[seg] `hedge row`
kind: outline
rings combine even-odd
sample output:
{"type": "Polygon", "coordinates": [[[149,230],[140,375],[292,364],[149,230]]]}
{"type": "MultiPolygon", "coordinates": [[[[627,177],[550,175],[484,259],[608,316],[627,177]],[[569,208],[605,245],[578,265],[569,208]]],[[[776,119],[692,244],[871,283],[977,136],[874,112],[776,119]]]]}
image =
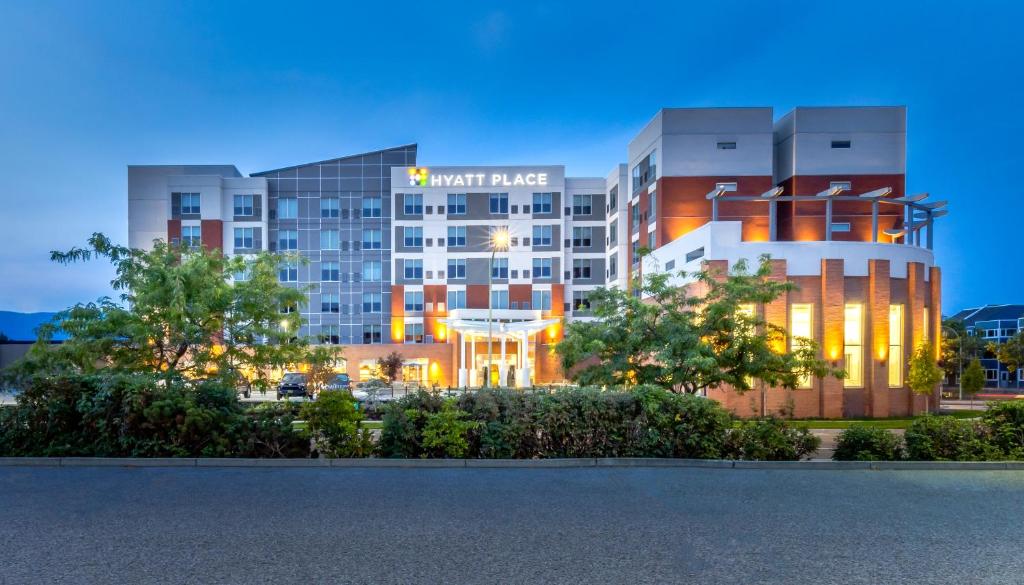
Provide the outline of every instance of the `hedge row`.
{"type": "Polygon", "coordinates": [[[732,416],[716,402],[698,397],[676,394],[654,387],[642,387],[627,391],[608,391],[592,388],[563,389],[550,394],[524,393],[508,390],[483,390],[449,400],[425,393],[407,396],[386,407],[378,449],[381,456],[407,458],[564,458],[587,457],[649,457],[725,459],[798,460],[817,450],[819,440],[806,430],[791,426],[779,419],[752,420],[736,424],[732,416]]]}
{"type": "Polygon", "coordinates": [[[1009,401],[994,404],[977,419],[959,419],[954,417],[926,415],[915,419],[905,433],[903,439],[887,430],[854,425],[839,435],[833,460],[883,460],[964,461],[1024,460],[1024,401],[1009,401]]]}

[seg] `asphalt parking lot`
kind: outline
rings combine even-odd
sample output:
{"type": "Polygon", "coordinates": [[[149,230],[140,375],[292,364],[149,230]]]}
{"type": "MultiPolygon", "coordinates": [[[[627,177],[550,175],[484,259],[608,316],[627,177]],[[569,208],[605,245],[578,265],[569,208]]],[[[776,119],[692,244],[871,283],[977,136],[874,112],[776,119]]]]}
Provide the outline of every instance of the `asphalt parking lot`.
{"type": "Polygon", "coordinates": [[[1024,471],[885,471],[761,470],[671,468],[561,469],[293,469],[49,468],[0,467],[0,583],[682,583],[863,583],[1020,583],[1024,568],[1024,471]]]}

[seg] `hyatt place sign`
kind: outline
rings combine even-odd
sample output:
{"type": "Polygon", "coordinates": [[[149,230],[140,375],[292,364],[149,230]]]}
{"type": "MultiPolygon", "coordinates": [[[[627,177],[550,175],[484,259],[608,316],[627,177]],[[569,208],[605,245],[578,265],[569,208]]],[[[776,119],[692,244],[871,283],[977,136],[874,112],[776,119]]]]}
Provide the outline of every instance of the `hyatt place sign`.
{"type": "Polygon", "coordinates": [[[548,185],[548,173],[544,172],[509,173],[492,173],[436,174],[432,173],[426,168],[408,168],[410,186],[449,187],[486,187],[544,186],[548,185]]]}

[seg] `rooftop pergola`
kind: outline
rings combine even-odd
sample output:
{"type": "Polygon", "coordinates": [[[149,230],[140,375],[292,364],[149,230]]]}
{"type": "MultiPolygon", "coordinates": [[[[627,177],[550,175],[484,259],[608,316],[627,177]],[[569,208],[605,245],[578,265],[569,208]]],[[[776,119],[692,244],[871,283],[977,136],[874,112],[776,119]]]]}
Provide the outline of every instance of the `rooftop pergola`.
{"type": "Polygon", "coordinates": [[[727,189],[717,188],[708,193],[706,198],[712,202],[712,221],[719,221],[719,202],[723,200],[730,202],[763,202],[768,205],[769,227],[769,241],[777,241],[778,201],[825,202],[825,241],[832,241],[833,202],[870,202],[872,206],[872,241],[877,243],[880,209],[883,204],[900,207],[899,213],[903,218],[903,223],[895,228],[887,229],[882,232],[895,240],[902,236],[906,245],[921,245],[921,232],[927,227],[926,248],[933,249],[934,220],[947,214],[948,210],[942,209],[948,202],[944,200],[930,203],[922,203],[929,195],[925,193],[910,196],[891,198],[892,188],[887,187],[856,195],[841,195],[845,190],[841,187],[832,187],[814,195],[782,195],[783,187],[775,187],[759,195],[725,195],[727,189]]]}

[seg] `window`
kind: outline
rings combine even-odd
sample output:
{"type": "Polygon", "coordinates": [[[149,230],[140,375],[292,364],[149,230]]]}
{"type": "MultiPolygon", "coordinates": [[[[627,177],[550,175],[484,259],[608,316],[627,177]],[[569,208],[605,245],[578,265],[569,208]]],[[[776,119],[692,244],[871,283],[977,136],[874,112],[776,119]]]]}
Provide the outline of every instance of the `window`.
{"type": "Polygon", "coordinates": [[[286,262],[281,264],[279,271],[279,281],[284,282],[297,282],[297,262],[286,262]]]}
{"type": "Polygon", "coordinates": [[[701,247],[687,253],[685,257],[685,262],[689,263],[704,256],[704,247],[701,247]]]}
{"type": "Polygon", "coordinates": [[[841,191],[845,191],[849,192],[852,188],[852,183],[849,181],[834,181],[830,183],[830,189],[838,189],[841,191]]]}
{"type": "Polygon", "coordinates": [[[847,149],[851,148],[851,140],[831,140],[831,148],[836,149],[847,149]]]}
{"type": "Polygon", "coordinates": [[[508,193],[492,193],[489,197],[489,210],[490,214],[508,214],[508,193]]]}
{"type": "Polygon", "coordinates": [[[717,142],[716,146],[718,150],[735,150],[738,144],[734,141],[721,141],[717,142]]]}
{"type": "Polygon", "coordinates": [[[550,225],[535,225],[532,232],[533,246],[551,246],[553,237],[553,227],[550,225]]]}
{"type": "Polygon", "coordinates": [[[421,312],[424,308],[424,295],[423,291],[406,291],[404,294],[404,308],[406,312],[421,312]]]}
{"type": "Polygon", "coordinates": [[[282,198],[278,200],[278,219],[296,219],[298,215],[298,203],[296,198],[282,198]]]}
{"type": "Polygon", "coordinates": [[[321,262],[321,280],[324,281],[336,282],[340,280],[340,268],[338,262],[321,262]]]}
{"type": "Polygon", "coordinates": [[[340,306],[339,295],[335,293],[325,294],[321,295],[321,312],[328,313],[340,313],[340,306]]]}
{"type": "Polygon", "coordinates": [[[640,247],[639,240],[631,242],[632,250],[632,264],[635,266],[640,263],[640,257],[639,253],[640,247]]]}
{"type": "Polygon", "coordinates": [[[573,259],[573,279],[591,279],[592,261],[588,259],[573,259]]]}
{"type": "Polygon", "coordinates": [[[573,195],[573,208],[572,213],[574,216],[583,215],[592,215],[592,195],[586,194],[573,195]]]}
{"type": "Polygon", "coordinates": [[[930,339],[929,322],[929,314],[928,307],[922,307],[922,323],[923,339],[926,340],[930,339]]]}
{"type": "Polygon", "coordinates": [[[320,210],[321,218],[338,218],[340,215],[340,200],[336,198],[322,198],[320,201],[320,210]]]}
{"type": "Polygon", "coordinates": [[[382,249],[382,233],[380,229],[364,229],[362,232],[362,249],[382,249]]]}
{"type": "Polygon", "coordinates": [[[618,186],[616,185],[610,189],[608,196],[608,212],[613,213],[617,210],[617,206],[618,186]]]}
{"type": "Polygon", "coordinates": [[[364,261],[362,269],[362,280],[365,282],[378,282],[382,280],[382,265],[381,261],[373,260],[371,261],[364,261]]]}
{"type": "Polygon", "coordinates": [[[363,344],[379,344],[382,342],[381,329],[381,325],[363,325],[363,344]]]}
{"type": "Polygon", "coordinates": [[[888,383],[890,387],[903,387],[903,341],[904,337],[903,312],[903,305],[890,305],[889,312],[889,336],[888,359],[888,383]]]}
{"type": "Polygon", "coordinates": [[[422,194],[405,194],[403,199],[404,203],[404,215],[422,215],[423,211],[423,203],[422,194]]]}
{"type": "Polygon", "coordinates": [[[447,295],[448,311],[466,308],[466,290],[459,290],[457,291],[448,291],[447,295]]]}
{"type": "Polygon", "coordinates": [[[382,199],[379,197],[364,197],[362,200],[362,216],[365,218],[380,218],[382,215],[382,199]]]}
{"type": "Polygon", "coordinates": [[[831,232],[851,232],[851,222],[833,222],[831,225],[831,232]]]}
{"type": "Polygon", "coordinates": [[[618,220],[616,219],[609,224],[609,229],[608,238],[609,246],[612,247],[617,245],[617,226],[618,220]]]}
{"type": "Polygon", "coordinates": [[[720,182],[716,184],[716,190],[721,190],[727,192],[736,192],[738,189],[738,184],[735,182],[720,182]]]}
{"type": "Polygon", "coordinates": [[[573,227],[573,233],[572,244],[574,248],[589,248],[592,244],[592,227],[573,227]]]}
{"type": "MultiPolygon", "coordinates": [[[[813,337],[813,304],[792,304],[790,308],[790,350],[794,351],[808,347],[813,337]]],[[[810,374],[806,374],[798,381],[798,387],[803,388],[807,388],[811,386],[811,379],[810,374]]]]}
{"type": "Polygon", "coordinates": [[[255,228],[234,228],[234,246],[235,250],[246,249],[253,249],[255,246],[255,228]]]}
{"type": "Polygon", "coordinates": [[[655,180],[657,176],[656,170],[657,166],[656,161],[656,151],[652,151],[648,156],[643,159],[636,165],[632,168],[632,193],[636,193],[650,182],[655,180]]]}
{"type": "Polygon", "coordinates": [[[466,215],[466,193],[453,194],[451,193],[447,195],[448,215],[466,215]]]}
{"type": "Polygon", "coordinates": [[[617,253],[613,253],[609,258],[609,269],[608,267],[610,277],[617,277],[617,253]]]}
{"type": "Polygon", "coordinates": [[[362,309],[363,313],[380,313],[382,310],[382,293],[376,292],[364,292],[362,296],[362,309]]]}
{"type": "Polygon", "coordinates": [[[199,193],[181,193],[181,215],[200,215],[200,202],[201,198],[199,193]]]}
{"type": "Polygon", "coordinates": [[[639,230],[640,220],[640,209],[638,203],[633,203],[635,204],[631,204],[631,231],[634,232],[639,230]]]}
{"type": "Polygon", "coordinates": [[[863,306],[859,304],[846,304],[844,314],[844,348],[845,368],[847,376],[844,380],[844,386],[858,388],[864,386],[863,349],[863,337],[864,323],[863,306]]]}
{"type": "Polygon", "coordinates": [[[552,258],[533,258],[532,274],[534,278],[551,278],[552,274],[552,258]]]}
{"type": "Polygon", "coordinates": [[[447,274],[449,279],[462,279],[466,278],[466,259],[455,259],[449,258],[447,264],[447,274]]]}
{"type": "Polygon", "coordinates": [[[656,248],[656,234],[653,230],[648,233],[648,238],[647,245],[648,249],[653,250],[656,248]]]}
{"type": "Polygon", "coordinates": [[[297,243],[297,230],[280,230],[278,236],[278,250],[295,250],[298,248],[297,243]]]}
{"type": "Polygon", "coordinates": [[[588,295],[588,291],[577,291],[573,291],[573,304],[572,308],[575,313],[589,313],[591,306],[588,295]]]}
{"type": "Polygon", "coordinates": [[[320,342],[322,344],[340,344],[340,325],[324,325],[321,327],[320,342]]]}
{"type": "Polygon", "coordinates": [[[340,249],[339,230],[322,230],[320,233],[320,246],[321,250],[336,250],[340,249]]]}
{"type": "Polygon", "coordinates": [[[411,227],[407,226],[403,228],[403,238],[405,247],[423,247],[423,227],[411,227]]]}
{"type": "Polygon", "coordinates": [[[296,303],[287,303],[280,306],[280,314],[291,314],[296,312],[297,308],[296,303]]]}
{"type": "Polygon", "coordinates": [[[657,202],[656,192],[650,192],[648,195],[648,218],[649,222],[653,222],[656,220],[657,202]]]}
{"type": "Polygon", "coordinates": [[[233,199],[234,203],[233,208],[233,212],[234,216],[254,216],[254,195],[234,195],[233,199]]]}
{"type": "Polygon", "coordinates": [[[553,200],[552,193],[534,193],[532,201],[533,209],[533,214],[548,214],[552,213],[552,202],[553,200]]]}
{"type": "Polygon", "coordinates": [[[491,308],[496,309],[509,309],[509,290],[492,290],[490,298],[491,308]]]}
{"type": "Polygon", "coordinates": [[[675,269],[675,259],[674,259],[667,261],[665,264],[665,271],[671,271],[675,269]]]}
{"type": "Polygon", "coordinates": [[[466,226],[449,226],[447,232],[447,247],[466,247],[466,234],[467,230],[466,226]]]}
{"type": "Polygon", "coordinates": [[[422,259],[406,259],[404,262],[404,278],[414,280],[423,278],[423,263],[422,259]]]}
{"type": "Polygon", "coordinates": [[[550,311],[552,302],[552,294],[550,290],[534,290],[532,293],[532,306],[534,310],[550,311]]]}
{"type": "Polygon", "coordinates": [[[242,282],[246,281],[250,279],[250,271],[249,266],[245,268],[236,272],[232,275],[234,281],[238,282],[242,282]]]}
{"type": "Polygon", "coordinates": [[[508,258],[495,258],[491,268],[491,279],[508,279],[508,258]]]}
{"type": "Polygon", "coordinates": [[[405,343],[424,343],[424,327],[423,323],[405,323],[405,343]]]}
{"type": "Polygon", "coordinates": [[[191,248],[198,248],[201,244],[201,228],[198,226],[183,226],[181,229],[181,242],[183,246],[191,248]]]}

